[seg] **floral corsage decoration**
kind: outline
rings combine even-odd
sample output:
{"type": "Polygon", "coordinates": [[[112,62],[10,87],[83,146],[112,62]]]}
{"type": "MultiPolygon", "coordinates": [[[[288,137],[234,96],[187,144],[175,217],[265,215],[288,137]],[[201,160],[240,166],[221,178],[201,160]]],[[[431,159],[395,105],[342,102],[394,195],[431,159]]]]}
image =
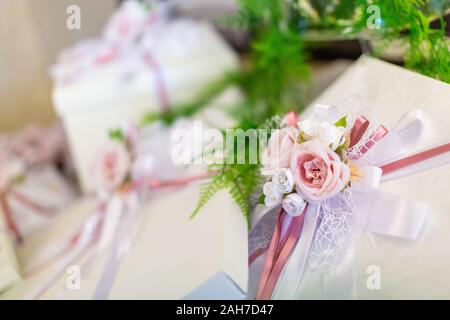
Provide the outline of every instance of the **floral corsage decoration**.
{"type": "Polygon", "coordinates": [[[285,126],[273,133],[269,140],[267,148],[262,157],[262,175],[270,177],[263,187],[265,205],[269,207],[281,205],[285,212],[292,216],[299,216],[303,211],[307,203],[316,203],[327,199],[342,191],[353,181],[359,178],[358,168],[352,164],[346,156],[350,143],[350,136],[347,126],[346,115],[336,120],[337,110],[327,108],[323,113],[319,104],[314,114],[310,117],[299,120],[297,115],[292,112],[286,115],[284,120],[285,126]]]}

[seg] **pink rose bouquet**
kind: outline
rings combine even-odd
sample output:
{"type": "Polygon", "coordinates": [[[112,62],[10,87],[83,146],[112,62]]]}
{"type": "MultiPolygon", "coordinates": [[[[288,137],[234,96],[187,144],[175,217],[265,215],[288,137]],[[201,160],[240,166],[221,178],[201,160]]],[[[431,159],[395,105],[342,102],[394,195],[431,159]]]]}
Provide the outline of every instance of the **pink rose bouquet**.
{"type": "Polygon", "coordinates": [[[347,131],[346,117],[340,117],[333,113],[334,109],[330,109],[324,115],[316,114],[312,117],[300,119],[298,115],[292,112],[286,115],[283,122],[285,126],[273,133],[268,142],[268,146],[262,157],[262,174],[269,177],[269,181],[264,185],[265,204],[270,207],[281,203],[284,210],[293,217],[302,213],[298,211],[305,208],[306,203],[316,203],[330,198],[345,189],[351,179],[351,171],[356,169],[350,165],[349,160],[344,157],[345,151],[349,144],[347,131]]]}

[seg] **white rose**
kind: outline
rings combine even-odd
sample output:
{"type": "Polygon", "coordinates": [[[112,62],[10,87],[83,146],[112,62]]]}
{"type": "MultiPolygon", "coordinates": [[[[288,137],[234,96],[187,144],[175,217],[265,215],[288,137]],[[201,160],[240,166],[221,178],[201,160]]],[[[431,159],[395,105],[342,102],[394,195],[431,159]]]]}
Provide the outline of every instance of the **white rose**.
{"type": "Polygon", "coordinates": [[[327,145],[330,145],[334,151],[341,143],[346,130],[345,128],[340,126],[338,127],[331,123],[326,121],[319,121],[313,118],[314,119],[307,119],[299,121],[298,124],[299,129],[305,134],[307,139],[313,139],[321,142],[327,145]]]}
{"type": "Polygon", "coordinates": [[[318,129],[317,139],[321,142],[327,145],[331,145],[331,148],[334,150],[339,146],[345,133],[345,128],[340,126],[338,127],[334,125],[327,122],[321,122],[318,129]]]}
{"type": "Polygon", "coordinates": [[[292,194],[287,195],[282,202],[282,207],[287,214],[291,216],[299,216],[303,212],[305,208],[307,203],[306,202],[299,194],[295,193],[290,193],[292,194]]]}
{"type": "Polygon", "coordinates": [[[283,169],[278,170],[274,175],[272,179],[272,183],[277,190],[284,194],[287,194],[293,191],[294,186],[295,182],[294,181],[294,177],[290,169],[283,168],[283,169]]]}
{"type": "Polygon", "coordinates": [[[313,138],[316,137],[318,133],[318,129],[320,122],[313,118],[309,119],[306,119],[299,121],[297,125],[300,131],[306,134],[309,138],[313,138]]]}

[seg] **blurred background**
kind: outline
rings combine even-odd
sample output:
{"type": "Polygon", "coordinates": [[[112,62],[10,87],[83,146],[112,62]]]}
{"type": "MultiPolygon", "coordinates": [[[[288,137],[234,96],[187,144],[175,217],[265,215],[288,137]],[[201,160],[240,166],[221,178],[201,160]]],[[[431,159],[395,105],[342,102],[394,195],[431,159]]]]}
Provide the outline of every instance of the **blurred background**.
{"type": "Polygon", "coordinates": [[[99,1],[79,0],[0,0],[0,41],[1,45],[0,56],[0,131],[7,131],[18,128],[30,122],[37,122],[43,124],[50,124],[54,118],[50,95],[52,83],[48,73],[50,66],[56,62],[56,58],[61,49],[68,47],[87,37],[98,36],[109,17],[118,5],[118,0],[103,0],[99,1]],[[78,30],[69,30],[66,26],[67,13],[66,8],[72,4],[78,4],[82,10],[82,28],[78,30]]]}
{"type": "MultiPolygon", "coordinates": [[[[63,49],[70,47],[83,39],[99,36],[112,13],[116,10],[121,1],[117,0],[0,0],[0,131],[5,132],[17,129],[31,122],[47,125],[55,120],[51,99],[52,80],[49,76],[49,69],[57,60],[58,53],[63,49]],[[77,5],[81,10],[81,29],[71,29],[66,28],[67,9],[71,5],[77,5]]],[[[307,62],[311,70],[311,85],[305,95],[305,103],[326,87],[340,74],[362,53],[372,50],[371,43],[351,36],[345,29],[346,17],[351,17],[358,1],[292,1],[301,7],[308,17],[298,20],[299,30],[306,25],[311,29],[304,39],[311,39],[307,52],[307,62]],[[333,29],[333,19],[343,14],[343,20],[335,19],[340,28],[334,28],[334,34],[330,35],[326,29],[333,29]],[[321,19],[323,12],[326,12],[328,19],[321,19]],[[326,3],[333,3],[333,6],[326,7],[326,3]]],[[[239,5],[233,0],[175,0],[178,11],[185,15],[214,22],[217,27],[240,55],[241,59],[245,62],[251,34],[225,27],[220,18],[236,13],[239,5]]],[[[404,52],[401,45],[393,46],[380,55],[387,60],[402,64],[404,52]]],[[[448,20],[448,0],[441,1],[429,1],[430,6],[443,17],[443,21],[448,20]]],[[[439,28],[439,19],[430,19],[435,20],[431,25],[439,28]]],[[[407,33],[407,25],[402,32],[407,33]]]]}

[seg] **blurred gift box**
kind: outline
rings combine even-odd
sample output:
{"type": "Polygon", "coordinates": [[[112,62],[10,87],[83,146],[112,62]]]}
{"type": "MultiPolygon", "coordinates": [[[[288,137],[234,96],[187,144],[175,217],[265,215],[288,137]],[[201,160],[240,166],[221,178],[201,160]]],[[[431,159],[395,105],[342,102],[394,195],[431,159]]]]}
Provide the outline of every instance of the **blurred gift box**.
{"type": "Polygon", "coordinates": [[[191,185],[179,189],[156,194],[150,201],[139,206],[139,228],[134,233],[131,249],[118,263],[115,258],[114,249],[110,246],[93,260],[88,259],[89,252],[69,261],[61,258],[63,265],[59,265],[59,258],[42,268],[42,263],[48,261],[48,257],[56,257],[55,252],[59,252],[80,226],[95,212],[98,201],[92,198],[81,199],[44,229],[35,232],[18,252],[25,278],[1,296],[2,299],[89,299],[93,298],[130,299],[244,299],[247,286],[247,227],[246,222],[239,209],[228,194],[224,193],[217,194],[204,210],[201,216],[194,219],[188,218],[196,204],[197,196],[197,185],[191,185]],[[79,286],[71,286],[73,279],[72,270],[79,268],[80,282],[79,286]]]}
{"type": "MultiPolygon", "coordinates": [[[[94,191],[90,181],[91,167],[96,151],[106,140],[108,131],[132,121],[139,122],[146,113],[153,111],[165,111],[171,107],[187,103],[204,91],[207,86],[220,79],[228,72],[236,69],[238,65],[237,57],[224,41],[209,24],[183,18],[172,17],[171,8],[163,3],[151,9],[135,1],[126,1],[111,18],[100,39],[86,41],[62,53],[58,63],[52,70],[55,81],[53,99],[56,111],[62,118],[83,191],[94,191]]],[[[231,100],[232,104],[237,98],[231,100]]]]}

